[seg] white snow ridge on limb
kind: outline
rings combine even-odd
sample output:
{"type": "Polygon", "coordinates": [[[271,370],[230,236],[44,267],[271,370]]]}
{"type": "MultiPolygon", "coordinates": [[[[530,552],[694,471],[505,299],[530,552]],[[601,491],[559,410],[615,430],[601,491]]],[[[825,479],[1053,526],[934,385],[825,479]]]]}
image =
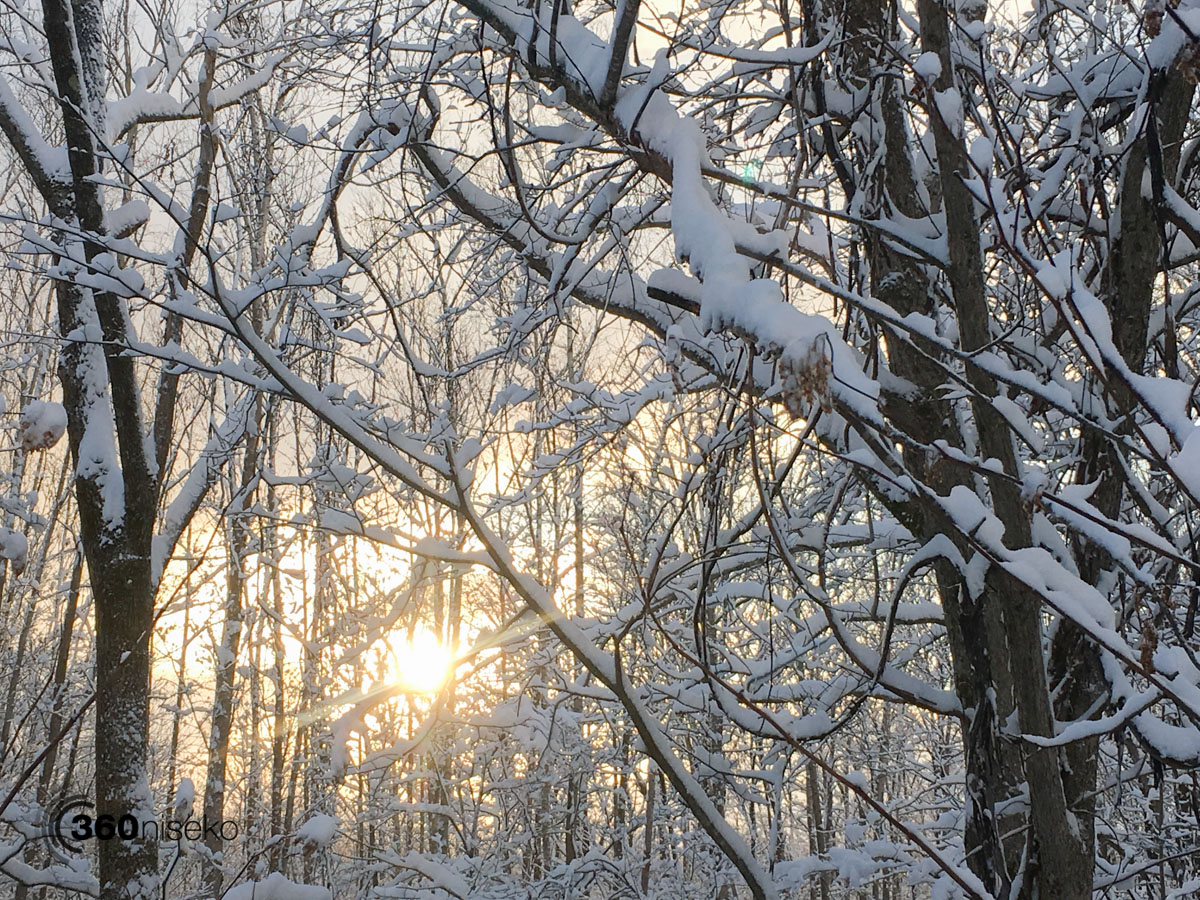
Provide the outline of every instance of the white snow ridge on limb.
{"type": "Polygon", "coordinates": [[[27,405],[22,412],[19,422],[19,435],[22,449],[28,452],[51,448],[62,438],[67,426],[67,416],[65,408],[57,402],[34,400],[27,405]]]}
{"type": "Polygon", "coordinates": [[[275,872],[262,881],[245,883],[235,886],[224,894],[224,900],[330,900],[331,892],[322,887],[298,884],[275,872]]]}

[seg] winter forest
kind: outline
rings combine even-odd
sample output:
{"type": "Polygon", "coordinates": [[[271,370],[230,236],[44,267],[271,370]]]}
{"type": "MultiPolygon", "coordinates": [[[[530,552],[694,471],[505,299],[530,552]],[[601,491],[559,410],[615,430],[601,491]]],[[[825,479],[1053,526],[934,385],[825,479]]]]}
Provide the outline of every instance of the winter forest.
{"type": "Polygon", "coordinates": [[[1072,900],[1200,897],[1200,633],[1200,0],[213,0],[0,0],[0,898],[122,900],[1072,900]]]}

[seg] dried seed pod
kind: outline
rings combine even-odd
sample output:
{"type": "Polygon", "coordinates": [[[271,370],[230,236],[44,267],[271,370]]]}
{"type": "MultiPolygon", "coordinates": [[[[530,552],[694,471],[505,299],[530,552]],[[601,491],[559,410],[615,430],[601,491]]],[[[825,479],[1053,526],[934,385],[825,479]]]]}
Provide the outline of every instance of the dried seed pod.
{"type": "Polygon", "coordinates": [[[1152,620],[1148,618],[1143,621],[1141,632],[1141,639],[1139,647],[1141,665],[1147,673],[1153,673],[1155,669],[1153,657],[1158,645],[1158,634],[1152,620]]]}
{"type": "Polygon", "coordinates": [[[1152,38],[1158,36],[1161,31],[1162,24],[1165,13],[1163,0],[1150,0],[1146,4],[1144,11],[1144,24],[1146,29],[1146,33],[1152,38]]]}
{"type": "Polygon", "coordinates": [[[826,354],[823,340],[817,339],[802,357],[784,356],[779,365],[783,401],[790,414],[797,418],[802,417],[807,406],[816,402],[825,413],[833,410],[831,385],[832,367],[831,361],[826,354]]]}

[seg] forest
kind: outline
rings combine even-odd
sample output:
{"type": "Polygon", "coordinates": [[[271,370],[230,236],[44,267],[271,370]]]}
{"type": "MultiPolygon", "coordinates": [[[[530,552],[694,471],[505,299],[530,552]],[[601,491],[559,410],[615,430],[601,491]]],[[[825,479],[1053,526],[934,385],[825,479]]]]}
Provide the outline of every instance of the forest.
{"type": "Polygon", "coordinates": [[[1182,900],[1200,893],[1200,111],[1200,0],[35,0],[0,0],[0,897],[20,900],[1182,900]]]}

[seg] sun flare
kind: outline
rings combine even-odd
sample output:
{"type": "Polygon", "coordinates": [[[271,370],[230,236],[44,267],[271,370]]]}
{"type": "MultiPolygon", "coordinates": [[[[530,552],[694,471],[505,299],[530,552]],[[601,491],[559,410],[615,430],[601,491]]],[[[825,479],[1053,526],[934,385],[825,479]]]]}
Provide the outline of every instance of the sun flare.
{"type": "Polygon", "coordinates": [[[393,667],[392,678],[402,689],[415,693],[433,693],[438,691],[446,681],[452,669],[454,657],[450,649],[446,647],[428,630],[422,628],[409,636],[399,632],[388,638],[390,662],[393,667]]]}

